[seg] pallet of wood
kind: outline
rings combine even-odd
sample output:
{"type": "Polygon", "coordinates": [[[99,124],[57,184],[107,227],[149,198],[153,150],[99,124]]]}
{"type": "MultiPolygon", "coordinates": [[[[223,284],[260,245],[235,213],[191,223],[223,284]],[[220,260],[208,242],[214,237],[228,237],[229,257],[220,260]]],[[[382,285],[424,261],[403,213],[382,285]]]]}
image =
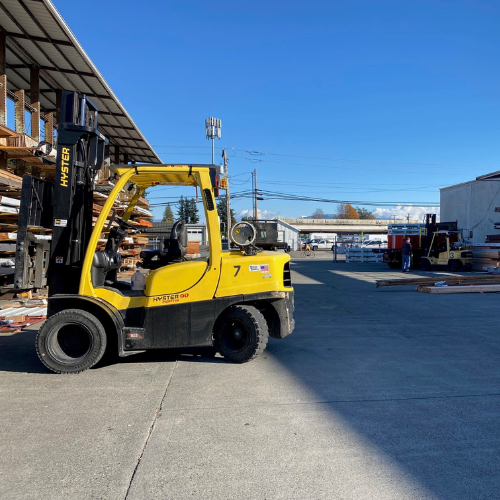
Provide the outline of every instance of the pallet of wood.
{"type": "Polygon", "coordinates": [[[410,285],[421,285],[430,287],[437,283],[449,285],[460,285],[483,284],[500,284],[500,276],[496,275],[486,274],[484,275],[436,275],[432,277],[427,277],[417,276],[410,278],[400,279],[378,280],[375,282],[377,287],[399,286],[410,285]]]}
{"type": "Polygon", "coordinates": [[[462,293],[496,293],[500,292],[500,283],[498,284],[477,284],[450,286],[431,286],[419,285],[416,289],[417,291],[427,293],[451,294],[462,293]]]}
{"type": "Polygon", "coordinates": [[[187,248],[187,252],[186,250],[187,255],[198,254],[200,253],[200,242],[198,241],[188,241],[187,248]]]}

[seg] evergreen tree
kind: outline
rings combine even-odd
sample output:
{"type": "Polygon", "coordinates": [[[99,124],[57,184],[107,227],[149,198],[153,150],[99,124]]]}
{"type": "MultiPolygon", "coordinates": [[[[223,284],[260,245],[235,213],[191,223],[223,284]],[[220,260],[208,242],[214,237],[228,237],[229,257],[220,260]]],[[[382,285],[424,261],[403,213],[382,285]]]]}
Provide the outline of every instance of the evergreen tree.
{"type": "Polygon", "coordinates": [[[360,219],[367,219],[371,220],[376,219],[372,212],[367,209],[364,208],[356,207],[356,210],[358,214],[360,219]]]}
{"type": "Polygon", "coordinates": [[[170,205],[166,205],[162,220],[162,222],[174,222],[174,215],[170,205]]]}
{"type": "Polygon", "coordinates": [[[187,200],[188,214],[188,219],[190,224],[195,224],[199,222],[199,218],[198,209],[196,202],[194,198],[189,199],[191,200],[187,200]]]}
{"type": "Polygon", "coordinates": [[[181,194],[181,196],[178,202],[178,212],[177,210],[178,219],[183,221],[188,224],[187,206],[186,206],[188,201],[186,197],[185,199],[181,194]]]}

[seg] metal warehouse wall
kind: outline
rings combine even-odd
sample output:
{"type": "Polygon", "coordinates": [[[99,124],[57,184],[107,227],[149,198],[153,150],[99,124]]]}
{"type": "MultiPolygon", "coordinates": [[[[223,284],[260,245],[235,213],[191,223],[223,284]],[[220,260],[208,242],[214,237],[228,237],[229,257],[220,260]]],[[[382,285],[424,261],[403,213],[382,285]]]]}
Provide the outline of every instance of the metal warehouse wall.
{"type": "Polygon", "coordinates": [[[299,244],[299,238],[300,240],[299,234],[300,234],[298,229],[294,228],[280,220],[277,220],[277,228],[279,232],[284,230],[284,236],[283,240],[290,245],[291,249],[295,251],[300,249],[299,244]]]}
{"type": "Polygon", "coordinates": [[[440,205],[441,209],[440,218],[441,221],[458,221],[458,226],[464,229],[468,229],[473,232],[473,236],[472,240],[474,244],[480,243],[484,243],[487,235],[500,234],[500,229],[495,229],[495,224],[500,225],[500,212],[495,212],[495,208],[500,206],[500,180],[479,180],[444,188],[440,190],[440,205]]]}

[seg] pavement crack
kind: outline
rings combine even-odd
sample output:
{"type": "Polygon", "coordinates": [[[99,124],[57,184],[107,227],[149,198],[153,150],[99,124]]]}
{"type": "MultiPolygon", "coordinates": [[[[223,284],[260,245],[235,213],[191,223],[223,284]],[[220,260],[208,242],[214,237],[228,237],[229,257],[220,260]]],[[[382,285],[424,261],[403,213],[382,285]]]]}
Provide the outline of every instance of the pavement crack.
{"type": "Polygon", "coordinates": [[[124,499],[125,500],[129,497],[129,493],[142,459],[145,452],[159,416],[162,410],[164,401],[166,397],[169,388],[175,371],[178,365],[178,361],[176,361],[173,369],[167,382],[165,390],[158,406],[156,410],[151,424],[148,431],[145,441],[140,454],[137,460],[134,470],[130,479],[124,499]]]}

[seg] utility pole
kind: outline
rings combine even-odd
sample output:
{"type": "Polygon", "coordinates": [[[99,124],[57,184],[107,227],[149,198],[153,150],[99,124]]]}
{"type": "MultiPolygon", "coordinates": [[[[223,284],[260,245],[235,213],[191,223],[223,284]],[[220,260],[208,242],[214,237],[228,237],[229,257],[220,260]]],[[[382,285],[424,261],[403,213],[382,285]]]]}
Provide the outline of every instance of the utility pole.
{"type": "Polygon", "coordinates": [[[231,217],[230,200],[229,185],[228,172],[228,168],[227,163],[228,163],[226,151],[224,147],[222,154],[223,159],[224,163],[224,171],[226,179],[226,200],[227,222],[227,236],[229,240],[229,236],[231,228],[231,217]]]}
{"type": "Polygon", "coordinates": [[[254,220],[257,220],[257,176],[257,172],[255,168],[254,170],[253,176],[254,178],[254,220]]]}

